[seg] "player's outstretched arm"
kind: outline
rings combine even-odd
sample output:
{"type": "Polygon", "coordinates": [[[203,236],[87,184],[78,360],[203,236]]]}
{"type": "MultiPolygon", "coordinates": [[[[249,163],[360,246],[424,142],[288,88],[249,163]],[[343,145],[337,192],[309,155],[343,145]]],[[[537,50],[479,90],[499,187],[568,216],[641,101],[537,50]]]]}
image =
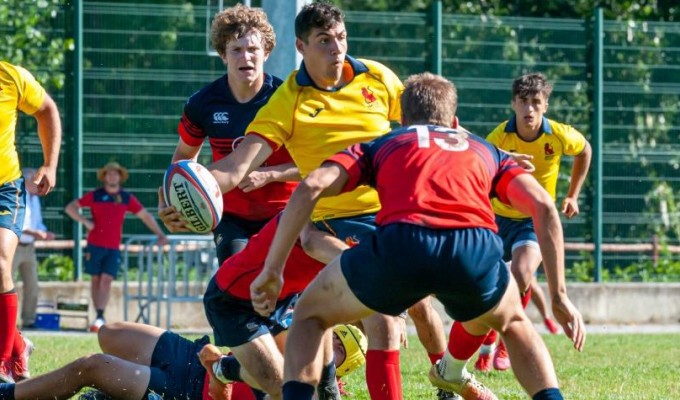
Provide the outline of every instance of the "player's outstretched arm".
{"type": "Polygon", "coordinates": [[[585,342],[585,326],[581,314],[568,298],[564,273],[564,248],[562,227],[557,210],[551,197],[543,187],[531,176],[527,174],[523,174],[516,177],[508,184],[507,195],[513,207],[526,214],[532,216],[542,256],[552,302],[554,316],[562,326],[566,335],[571,339],[576,349],[581,351],[585,342]]]}
{"type": "Polygon", "coordinates": [[[300,233],[310,219],[313,209],[320,198],[340,194],[348,178],[347,173],[336,164],[328,163],[310,173],[298,186],[291,197],[282,214],[262,272],[256,278],[251,285],[251,295],[253,306],[258,313],[267,317],[272,311],[280,292],[283,282],[282,276],[286,260],[300,233]]]}
{"type": "Polygon", "coordinates": [[[234,189],[247,175],[265,162],[268,157],[272,154],[273,150],[265,139],[255,134],[248,134],[232,153],[208,166],[207,167],[215,177],[223,194],[234,189]]]}

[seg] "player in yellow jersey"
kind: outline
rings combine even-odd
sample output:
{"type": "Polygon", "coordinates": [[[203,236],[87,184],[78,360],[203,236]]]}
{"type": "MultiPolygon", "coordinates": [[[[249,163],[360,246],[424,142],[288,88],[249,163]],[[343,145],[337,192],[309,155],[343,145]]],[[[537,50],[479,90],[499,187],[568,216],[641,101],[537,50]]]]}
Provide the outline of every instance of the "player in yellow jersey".
{"type": "Polygon", "coordinates": [[[0,166],[0,247],[0,382],[7,382],[28,377],[28,355],[32,349],[16,329],[17,297],[12,278],[12,262],[22,230],[25,209],[26,193],[15,144],[15,129],[20,111],[36,117],[38,131],[43,151],[44,163],[35,174],[33,180],[37,187],[37,195],[48,194],[55,185],[57,166],[62,134],[59,113],[55,103],[30,73],[23,68],[0,60],[0,166]]]}
{"type": "MultiPolygon", "coordinates": [[[[230,191],[255,167],[259,166],[276,149],[285,146],[303,177],[316,168],[328,157],[352,144],[371,140],[388,132],[392,121],[401,121],[400,95],[403,89],[402,83],[390,69],[374,61],[353,58],[347,54],[347,34],[341,9],[326,3],[311,3],[302,8],[295,21],[296,47],[303,57],[302,65],[288,77],[261,109],[246,131],[246,136],[234,152],[210,166],[224,193],[230,191]]],[[[372,399],[401,399],[401,384],[399,354],[401,323],[398,318],[379,315],[368,318],[364,323],[369,343],[367,355],[367,383],[372,399]]],[[[350,247],[375,229],[374,216],[380,208],[377,193],[367,186],[362,186],[352,192],[321,200],[315,209],[312,218],[319,229],[330,233],[350,247]]],[[[419,315],[430,327],[432,342],[426,345],[429,353],[439,356],[444,352],[446,343],[440,319],[427,300],[418,305],[419,315]]],[[[315,241],[302,237],[303,245],[308,253],[325,262],[332,261],[315,248],[315,241]]],[[[172,224],[172,216],[169,211],[161,216],[167,226],[172,224]]],[[[324,359],[324,365],[329,365],[331,359],[324,359]]],[[[342,248],[337,248],[333,255],[339,254],[342,248]]]]}
{"type": "MultiPolygon", "coordinates": [[[[561,204],[561,211],[569,219],[579,214],[578,197],[590,165],[592,150],[584,135],[571,126],[548,119],[543,115],[547,112],[552,86],[541,73],[530,73],[515,79],[512,85],[512,98],[511,105],[515,115],[499,125],[488,135],[487,140],[499,148],[531,162],[534,166],[533,175],[555,200],[560,163],[563,156],[572,156],[574,159],[568,191],[561,204]]],[[[492,201],[500,236],[504,242],[505,262],[511,262],[510,267],[518,285],[522,299],[522,305],[526,308],[531,296],[531,282],[542,260],[532,219],[513,208],[494,199],[492,201]]],[[[483,340],[479,358],[475,364],[475,368],[482,371],[489,371],[492,367],[498,370],[507,370],[511,365],[503,341],[493,351],[497,333],[493,331],[483,340]]],[[[471,357],[476,349],[471,346],[468,351],[461,351],[463,360],[467,354],[471,357]]]]}

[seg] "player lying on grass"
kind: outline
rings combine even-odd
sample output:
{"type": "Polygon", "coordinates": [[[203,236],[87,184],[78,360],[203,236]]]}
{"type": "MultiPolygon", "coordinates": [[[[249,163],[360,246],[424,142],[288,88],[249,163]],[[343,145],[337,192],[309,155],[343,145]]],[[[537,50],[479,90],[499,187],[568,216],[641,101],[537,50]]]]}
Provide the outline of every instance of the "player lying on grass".
{"type": "MultiPolygon", "coordinates": [[[[207,336],[192,341],[169,331],[148,325],[126,322],[106,323],[98,333],[99,343],[103,353],[84,356],[54,371],[14,384],[0,383],[0,400],[69,399],[86,386],[98,389],[96,397],[91,391],[82,397],[104,399],[108,398],[137,400],[150,398],[152,392],[166,399],[201,399],[230,400],[229,386],[215,379],[211,369],[209,373],[200,362],[211,368],[216,348],[210,344],[207,336]]],[[[339,370],[350,372],[362,365],[365,358],[365,339],[357,335],[355,344],[349,340],[342,341],[335,355],[339,370]]],[[[341,325],[337,330],[342,331],[350,328],[341,325]]]]}
{"type": "MultiPolygon", "coordinates": [[[[584,346],[585,332],[582,317],[567,296],[564,275],[563,235],[558,213],[550,195],[527,173],[505,154],[483,139],[458,128],[456,91],[452,83],[439,76],[425,73],[408,78],[402,97],[403,127],[367,143],[357,144],[332,157],[307,176],[295,191],[284,211],[263,270],[251,286],[254,308],[263,315],[271,315],[280,294],[286,258],[320,197],[338,195],[365,183],[377,188],[382,207],[375,219],[379,229],[367,239],[344,252],[320,272],[298,300],[286,346],[283,399],[311,399],[321,373],[322,361],[331,351],[330,328],[340,322],[357,320],[377,312],[395,316],[428,295],[436,295],[451,317],[462,322],[466,330],[483,339],[491,327],[497,330],[506,342],[518,381],[534,399],[562,399],[549,351],[521,307],[516,283],[502,259],[502,244],[497,235],[489,195],[494,196],[533,217],[543,257],[555,316],[579,351],[584,346]]],[[[430,370],[430,380],[435,386],[461,394],[466,399],[495,399],[494,395],[455,364],[452,354],[448,350],[441,361],[430,370]]]]}

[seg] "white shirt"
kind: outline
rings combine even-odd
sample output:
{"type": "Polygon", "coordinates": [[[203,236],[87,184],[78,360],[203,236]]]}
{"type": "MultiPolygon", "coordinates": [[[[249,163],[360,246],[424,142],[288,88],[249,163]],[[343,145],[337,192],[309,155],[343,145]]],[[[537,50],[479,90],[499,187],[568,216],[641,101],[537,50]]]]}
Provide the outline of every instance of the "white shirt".
{"type": "MultiPolygon", "coordinates": [[[[25,219],[24,217],[23,231],[30,230],[34,230],[47,231],[47,227],[44,225],[41,210],[41,206],[39,196],[27,192],[26,200],[25,219]]],[[[25,244],[29,244],[35,242],[35,236],[27,234],[22,234],[20,238],[20,243],[25,244]]]]}

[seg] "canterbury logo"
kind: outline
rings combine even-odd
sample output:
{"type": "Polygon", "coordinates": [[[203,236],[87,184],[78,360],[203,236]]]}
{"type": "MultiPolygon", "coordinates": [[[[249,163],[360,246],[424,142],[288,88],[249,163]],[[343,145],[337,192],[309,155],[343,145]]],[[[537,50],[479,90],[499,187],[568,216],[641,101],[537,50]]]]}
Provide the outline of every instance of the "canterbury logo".
{"type": "Polygon", "coordinates": [[[315,118],[320,112],[324,110],[324,108],[317,108],[313,113],[309,113],[309,116],[313,118],[315,118]]]}
{"type": "Polygon", "coordinates": [[[226,112],[215,112],[213,115],[213,121],[214,123],[225,124],[229,122],[229,114],[226,112]]]}

